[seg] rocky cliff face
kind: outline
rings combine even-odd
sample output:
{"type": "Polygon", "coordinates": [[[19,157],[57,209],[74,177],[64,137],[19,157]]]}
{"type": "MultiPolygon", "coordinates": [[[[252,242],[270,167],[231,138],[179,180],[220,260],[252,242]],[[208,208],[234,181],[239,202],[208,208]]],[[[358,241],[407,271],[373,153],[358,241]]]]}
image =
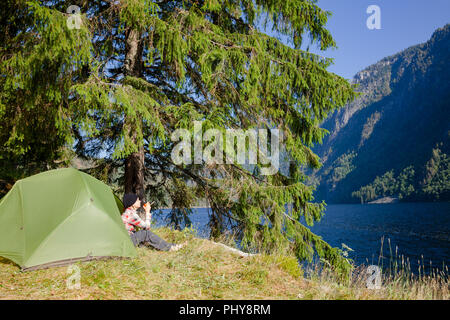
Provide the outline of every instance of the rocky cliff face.
{"type": "Polygon", "coordinates": [[[448,154],[449,149],[450,117],[450,24],[436,31],[427,43],[411,47],[395,55],[388,57],[356,74],[353,80],[359,87],[360,96],[353,102],[338,111],[324,122],[322,126],[331,132],[321,145],[316,147],[314,151],[322,158],[323,166],[320,170],[314,173],[314,180],[319,182],[316,199],[331,202],[353,202],[358,200],[352,198],[351,193],[370,183],[377,177],[391,170],[399,172],[406,167],[412,165],[416,168],[416,180],[420,181],[423,168],[437,143],[442,143],[441,148],[448,154]]]}

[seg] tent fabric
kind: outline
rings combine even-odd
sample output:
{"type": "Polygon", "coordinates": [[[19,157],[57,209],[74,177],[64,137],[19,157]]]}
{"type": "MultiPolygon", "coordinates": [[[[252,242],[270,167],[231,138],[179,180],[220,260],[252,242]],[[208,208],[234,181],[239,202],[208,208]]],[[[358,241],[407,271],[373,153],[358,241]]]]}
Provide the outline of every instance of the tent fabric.
{"type": "Polygon", "coordinates": [[[125,209],[123,204],[119,197],[117,197],[114,193],[114,199],[115,197],[116,204],[119,210],[119,214],[121,215],[124,211],[125,209]]]}
{"type": "Polygon", "coordinates": [[[61,264],[107,257],[135,257],[137,253],[122,221],[116,200],[110,188],[105,184],[89,175],[72,168],[64,168],[45,172],[17,181],[13,187],[0,203],[0,255],[13,261],[25,270],[61,264]]]}

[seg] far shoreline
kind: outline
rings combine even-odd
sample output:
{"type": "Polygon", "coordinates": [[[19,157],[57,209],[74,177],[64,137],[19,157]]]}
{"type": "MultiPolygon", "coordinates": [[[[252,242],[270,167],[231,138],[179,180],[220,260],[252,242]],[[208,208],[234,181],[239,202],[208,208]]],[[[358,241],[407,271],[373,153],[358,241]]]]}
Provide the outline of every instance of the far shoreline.
{"type": "MultiPolygon", "coordinates": [[[[363,205],[384,204],[413,204],[444,203],[450,203],[450,201],[400,201],[396,198],[393,199],[396,201],[388,201],[390,200],[385,198],[389,198],[391,197],[386,197],[384,198],[378,199],[370,202],[364,203],[350,203],[352,202],[344,203],[326,203],[326,206],[337,205],[363,205]]],[[[190,209],[211,209],[210,207],[194,206],[195,207],[190,207],[190,209]]],[[[158,207],[160,208],[155,208],[155,210],[170,210],[173,208],[169,207],[158,207]]]]}

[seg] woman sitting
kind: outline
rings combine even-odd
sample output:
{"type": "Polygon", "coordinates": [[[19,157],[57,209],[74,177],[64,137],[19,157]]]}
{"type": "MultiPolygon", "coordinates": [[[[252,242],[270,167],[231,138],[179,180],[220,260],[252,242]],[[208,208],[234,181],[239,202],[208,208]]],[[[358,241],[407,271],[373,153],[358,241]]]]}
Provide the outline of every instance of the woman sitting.
{"type": "Polygon", "coordinates": [[[132,193],[128,194],[125,194],[123,198],[123,203],[125,210],[122,215],[122,219],[130,236],[134,246],[138,246],[142,244],[148,244],[159,250],[166,251],[175,251],[181,249],[185,244],[180,244],[176,245],[165,241],[155,234],[150,231],[151,217],[150,211],[151,207],[149,203],[145,203],[144,207],[146,214],[146,218],[144,222],[137,213],[137,209],[141,207],[141,201],[137,195],[132,193]],[[142,228],[136,232],[136,227],[142,228]]]}

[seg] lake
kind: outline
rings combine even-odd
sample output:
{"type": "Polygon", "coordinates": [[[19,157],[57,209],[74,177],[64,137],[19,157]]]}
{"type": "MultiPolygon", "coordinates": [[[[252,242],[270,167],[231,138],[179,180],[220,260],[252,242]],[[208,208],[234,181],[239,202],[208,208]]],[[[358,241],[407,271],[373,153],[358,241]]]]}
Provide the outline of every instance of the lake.
{"type": "MultiPolygon", "coordinates": [[[[334,247],[341,247],[342,242],[355,251],[349,252],[349,257],[354,260],[356,264],[371,264],[389,266],[389,262],[394,256],[409,258],[411,269],[416,274],[419,264],[424,265],[427,273],[432,262],[432,267],[442,269],[443,264],[448,267],[450,263],[450,203],[395,203],[393,204],[353,204],[329,205],[322,220],[311,227],[311,231],[317,234],[334,247]],[[383,246],[383,254],[380,260],[380,251],[383,246]],[[389,238],[392,254],[391,256],[388,240],[389,238]]],[[[198,230],[199,236],[208,237],[208,232],[206,226],[208,219],[208,208],[203,208],[195,209],[191,219],[194,228],[198,230]]],[[[164,209],[160,215],[155,215],[156,225],[163,225],[164,216],[171,210],[164,209]]]]}

